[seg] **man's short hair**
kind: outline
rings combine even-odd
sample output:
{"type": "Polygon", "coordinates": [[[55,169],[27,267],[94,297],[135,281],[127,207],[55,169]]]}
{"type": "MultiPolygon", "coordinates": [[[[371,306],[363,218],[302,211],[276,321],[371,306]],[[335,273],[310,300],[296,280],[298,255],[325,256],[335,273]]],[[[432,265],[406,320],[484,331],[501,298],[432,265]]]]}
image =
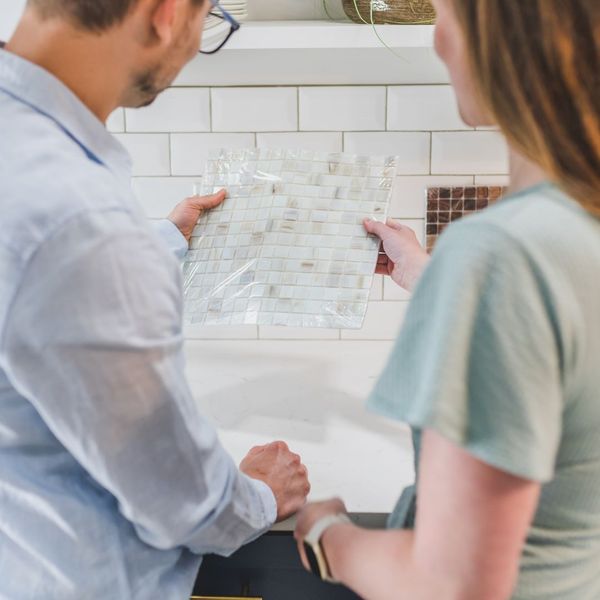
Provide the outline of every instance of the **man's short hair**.
{"type": "MultiPolygon", "coordinates": [[[[43,18],[61,17],[69,19],[77,26],[87,30],[99,32],[108,29],[124,20],[130,10],[134,7],[138,0],[28,0],[29,5],[33,6],[43,18]]],[[[201,5],[204,0],[191,0],[194,5],[201,5]]]]}

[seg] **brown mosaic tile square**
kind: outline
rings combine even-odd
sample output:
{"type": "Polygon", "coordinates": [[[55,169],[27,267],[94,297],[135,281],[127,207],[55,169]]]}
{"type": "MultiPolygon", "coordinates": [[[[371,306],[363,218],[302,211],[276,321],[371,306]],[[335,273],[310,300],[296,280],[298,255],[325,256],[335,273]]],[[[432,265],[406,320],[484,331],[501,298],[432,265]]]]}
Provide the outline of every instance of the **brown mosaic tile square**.
{"type": "Polygon", "coordinates": [[[501,198],[507,189],[500,186],[474,186],[472,187],[436,187],[427,189],[426,243],[428,252],[432,251],[439,236],[449,224],[471,214],[483,210],[501,198]]]}

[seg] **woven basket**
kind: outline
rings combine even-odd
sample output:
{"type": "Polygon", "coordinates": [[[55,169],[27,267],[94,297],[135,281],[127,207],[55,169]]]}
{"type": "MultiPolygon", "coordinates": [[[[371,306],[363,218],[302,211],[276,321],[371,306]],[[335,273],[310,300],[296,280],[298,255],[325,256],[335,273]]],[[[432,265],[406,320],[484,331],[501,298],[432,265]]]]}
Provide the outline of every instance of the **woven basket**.
{"type": "Polygon", "coordinates": [[[435,11],[429,0],[355,0],[343,0],[343,6],[346,13],[351,20],[358,23],[371,23],[371,4],[373,4],[373,23],[378,24],[429,24],[435,22],[435,11]],[[359,14],[355,11],[358,5],[359,14]]]}

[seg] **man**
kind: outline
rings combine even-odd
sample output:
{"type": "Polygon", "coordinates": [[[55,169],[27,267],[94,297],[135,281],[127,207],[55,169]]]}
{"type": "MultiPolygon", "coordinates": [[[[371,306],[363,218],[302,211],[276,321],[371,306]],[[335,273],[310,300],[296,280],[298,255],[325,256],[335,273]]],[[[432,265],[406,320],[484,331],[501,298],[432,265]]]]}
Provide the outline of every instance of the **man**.
{"type": "MultiPolygon", "coordinates": [[[[305,467],[283,442],[252,449],[238,470],[217,440],[216,434],[198,412],[184,376],[181,275],[178,260],[146,222],[130,192],[130,162],[125,152],[102,125],[116,106],[145,106],[170,84],[185,62],[196,54],[210,0],[29,0],[26,12],[0,58],[0,599],[181,599],[189,597],[203,553],[228,554],[297,510],[305,501],[309,488],[305,467]]],[[[160,227],[171,248],[181,255],[201,211],[221,203],[224,194],[187,200],[160,227]]]]}

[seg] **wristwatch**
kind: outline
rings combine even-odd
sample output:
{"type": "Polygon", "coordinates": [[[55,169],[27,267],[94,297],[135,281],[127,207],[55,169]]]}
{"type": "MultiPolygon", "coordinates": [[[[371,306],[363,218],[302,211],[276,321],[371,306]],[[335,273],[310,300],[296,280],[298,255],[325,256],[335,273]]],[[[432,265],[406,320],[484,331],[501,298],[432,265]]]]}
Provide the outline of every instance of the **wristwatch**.
{"type": "Polygon", "coordinates": [[[352,522],[347,515],[341,513],[326,516],[316,522],[305,537],[303,542],[304,548],[311,572],[319,577],[324,581],[332,583],[339,583],[333,578],[321,541],[321,539],[326,529],[336,524],[348,524],[352,522]]]}

